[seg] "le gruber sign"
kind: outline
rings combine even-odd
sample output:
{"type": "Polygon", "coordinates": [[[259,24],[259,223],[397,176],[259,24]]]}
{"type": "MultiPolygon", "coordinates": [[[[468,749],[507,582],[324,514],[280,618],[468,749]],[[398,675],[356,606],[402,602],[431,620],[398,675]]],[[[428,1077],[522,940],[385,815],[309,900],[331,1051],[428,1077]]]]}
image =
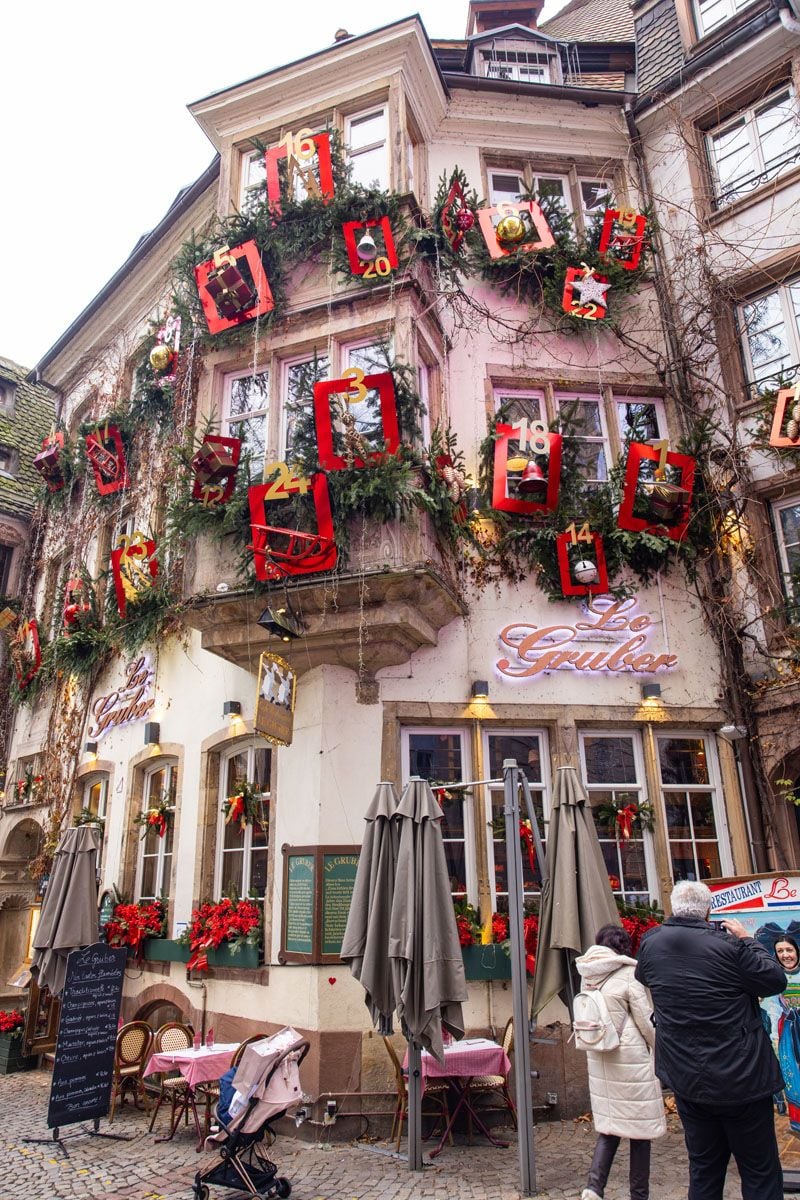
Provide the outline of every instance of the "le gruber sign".
{"type": "Polygon", "coordinates": [[[95,699],[86,738],[91,741],[98,741],[114,729],[147,718],[155,704],[155,698],[152,694],[155,673],[150,660],[147,656],[142,656],[127,665],[124,681],[117,689],[95,699]]]}
{"type": "Polygon", "coordinates": [[[764,875],[708,882],[713,894],[712,905],[712,917],[732,911],[740,912],[800,909],[800,876],[786,876],[764,875]]]}
{"type": "Polygon", "coordinates": [[[655,653],[645,649],[654,627],[650,615],[637,611],[636,599],[616,600],[600,596],[590,599],[584,609],[586,618],[571,625],[561,624],[542,626],[521,622],[508,625],[499,633],[499,642],[506,655],[497,660],[496,669],[507,678],[531,678],[552,670],[567,668],[582,672],[628,672],[647,674],[676,666],[678,657],[668,653],[655,653]]]}

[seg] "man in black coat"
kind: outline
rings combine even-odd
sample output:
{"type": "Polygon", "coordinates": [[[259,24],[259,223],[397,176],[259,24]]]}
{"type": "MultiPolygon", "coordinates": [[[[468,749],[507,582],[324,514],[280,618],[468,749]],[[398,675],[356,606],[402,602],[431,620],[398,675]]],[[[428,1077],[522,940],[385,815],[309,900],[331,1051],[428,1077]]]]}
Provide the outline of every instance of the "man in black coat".
{"type": "Polygon", "coordinates": [[[729,917],[719,925],[709,923],[712,894],[703,883],[684,881],[677,884],[671,895],[672,916],[644,936],[639,950],[636,978],[650,989],[654,1005],[655,1043],[655,1070],[663,1085],[673,1091],[684,1130],[690,1165],[689,1200],[722,1200],[728,1163],[732,1153],[741,1174],[743,1200],[783,1200],[783,1180],[775,1133],[772,1096],[784,1087],[779,1065],[760,1015],[759,998],[779,994],[788,984],[778,961],[748,935],[742,923],[729,917]]]}

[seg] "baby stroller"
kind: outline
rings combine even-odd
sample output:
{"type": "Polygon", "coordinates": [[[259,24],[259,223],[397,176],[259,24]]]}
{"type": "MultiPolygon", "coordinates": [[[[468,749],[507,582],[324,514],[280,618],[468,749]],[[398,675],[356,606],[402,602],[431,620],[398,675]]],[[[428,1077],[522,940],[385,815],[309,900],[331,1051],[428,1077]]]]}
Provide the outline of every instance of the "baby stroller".
{"type": "Polygon", "coordinates": [[[194,1200],[210,1200],[210,1185],[240,1189],[247,1195],[260,1198],[288,1197],[292,1191],[290,1181],[277,1175],[277,1167],[259,1144],[266,1132],[275,1135],[270,1123],[301,1103],[302,1095],[298,1067],[311,1047],[291,1026],[270,1037],[261,1039],[247,1046],[232,1079],[232,1088],[222,1086],[216,1114],[221,1129],[206,1139],[205,1149],[219,1151],[219,1161],[205,1171],[197,1173],[193,1186],[194,1200]]]}

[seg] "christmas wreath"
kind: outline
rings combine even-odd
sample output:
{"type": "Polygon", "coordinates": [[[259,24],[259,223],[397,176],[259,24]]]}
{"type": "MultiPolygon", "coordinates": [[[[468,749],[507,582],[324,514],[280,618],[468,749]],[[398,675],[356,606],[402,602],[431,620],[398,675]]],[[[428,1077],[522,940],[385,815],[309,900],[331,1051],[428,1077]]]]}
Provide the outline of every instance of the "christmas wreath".
{"type": "Polygon", "coordinates": [[[629,840],[637,823],[640,830],[653,830],[654,812],[652,806],[647,803],[638,804],[621,799],[608,802],[600,806],[594,811],[598,820],[609,832],[613,832],[620,840],[629,840]]]}
{"type": "Polygon", "coordinates": [[[226,824],[238,823],[243,831],[247,825],[253,825],[262,818],[262,810],[261,791],[253,784],[246,780],[237,782],[231,794],[224,800],[223,807],[226,824]]]}
{"type": "Polygon", "coordinates": [[[149,830],[154,827],[160,839],[165,836],[172,811],[172,807],[168,800],[163,799],[156,804],[146,809],[135,818],[135,824],[143,827],[142,839],[146,837],[149,830]]]}

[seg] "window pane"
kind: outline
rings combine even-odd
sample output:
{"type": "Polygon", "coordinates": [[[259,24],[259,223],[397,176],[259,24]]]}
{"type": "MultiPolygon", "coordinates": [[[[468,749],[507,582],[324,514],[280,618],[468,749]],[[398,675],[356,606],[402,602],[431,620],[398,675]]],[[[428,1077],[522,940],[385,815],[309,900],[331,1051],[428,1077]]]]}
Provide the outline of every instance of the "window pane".
{"type": "Polygon", "coordinates": [[[503,407],[506,411],[507,423],[514,424],[523,419],[538,421],[542,419],[542,402],[540,398],[535,396],[523,396],[508,392],[496,391],[495,396],[496,409],[503,407]]]}
{"type": "Polygon", "coordinates": [[[718,846],[712,842],[699,842],[696,847],[699,873],[700,880],[721,876],[722,872],[718,846]]]}
{"type": "Polygon", "coordinates": [[[409,770],[411,776],[418,776],[437,783],[457,782],[462,779],[461,736],[456,733],[413,733],[409,735],[409,770]]]}
{"type": "Polygon", "coordinates": [[[521,178],[516,174],[507,174],[492,172],[490,176],[490,201],[492,205],[496,206],[504,201],[515,203],[521,200],[523,185],[521,178]]]}
{"type": "Polygon", "coordinates": [[[599,211],[603,211],[612,198],[610,185],[606,181],[600,180],[580,180],[581,200],[584,214],[590,217],[599,211]]]}
{"type": "Polygon", "coordinates": [[[689,784],[708,784],[709,780],[704,741],[703,739],[681,738],[658,738],[659,755],[662,783],[666,785],[689,784]]]}
{"type": "Polygon", "coordinates": [[[800,541],[800,503],[790,505],[779,510],[780,530],[786,548],[797,546],[800,541]]]}
{"type": "Polygon", "coordinates": [[[387,161],[385,145],[375,149],[364,151],[351,156],[350,161],[352,165],[352,179],[354,183],[359,184],[366,188],[374,188],[381,189],[386,187],[388,183],[386,165],[387,161]]]}
{"type": "Polygon", "coordinates": [[[720,192],[725,199],[730,200],[735,194],[735,185],[758,170],[758,160],[755,149],[751,146],[745,121],[742,117],[736,124],[711,137],[711,143],[720,192]]]}
{"type": "Polygon", "coordinates": [[[465,851],[463,842],[451,841],[445,841],[444,846],[451,891],[454,895],[466,895],[466,878],[465,851]]]}
{"type": "Polygon", "coordinates": [[[261,472],[265,453],[266,429],[266,416],[259,416],[245,420],[229,421],[229,435],[241,439],[242,443],[242,452],[248,452],[250,456],[251,477],[261,472]]]}
{"type": "Polygon", "coordinates": [[[243,868],[244,856],[243,851],[223,853],[221,883],[221,895],[228,895],[233,888],[240,896],[243,891],[243,868]]]}
{"type": "Polygon", "coordinates": [[[285,460],[291,463],[296,424],[306,418],[313,419],[313,388],[315,383],[327,379],[330,372],[328,355],[322,354],[304,361],[290,364],[286,370],[285,383],[286,393],[283,398],[286,430],[286,443],[285,460]]]}
{"type": "Polygon", "coordinates": [[[271,749],[264,747],[256,747],[253,751],[252,783],[263,793],[270,792],[271,749]]]}
{"type": "Polygon", "coordinates": [[[352,119],[349,123],[349,149],[355,151],[385,140],[386,133],[385,128],[385,115],[382,110],[372,114],[352,119]]]}
{"type": "Polygon", "coordinates": [[[669,837],[681,838],[690,836],[691,832],[689,821],[687,799],[683,793],[665,793],[665,807],[669,837]]]}
{"type": "Polygon", "coordinates": [[[800,123],[797,116],[795,102],[788,92],[783,94],[767,105],[756,112],[755,119],[765,169],[767,170],[789,159],[800,145],[800,123]]]}
{"type": "Polygon", "coordinates": [[[266,851],[259,850],[252,853],[250,879],[248,890],[257,894],[259,898],[263,898],[266,892],[267,876],[267,867],[268,859],[266,851]]]}
{"type": "Polygon", "coordinates": [[[644,845],[642,840],[632,838],[627,840],[623,839],[619,841],[619,850],[621,862],[623,891],[627,893],[648,894],[648,888],[644,851],[644,845]]]}
{"type": "Polygon", "coordinates": [[[567,193],[565,184],[563,180],[556,178],[545,178],[541,177],[536,180],[536,191],[540,198],[545,199],[550,199],[556,201],[563,207],[567,207],[567,193]]]}
{"type": "Polygon", "coordinates": [[[669,845],[672,863],[673,878],[675,882],[682,880],[696,880],[698,876],[691,842],[674,842],[669,845]]]}
{"type": "Polygon", "coordinates": [[[755,381],[765,381],[791,363],[792,359],[779,292],[775,291],[741,307],[745,336],[748,343],[755,381]]]}
{"type": "Polygon", "coordinates": [[[657,409],[655,405],[650,403],[628,402],[618,402],[617,407],[620,432],[622,440],[646,441],[660,437],[657,409]]]}
{"type": "Polygon", "coordinates": [[[141,898],[155,898],[156,894],[155,889],[157,860],[157,856],[146,855],[143,859],[141,891],[141,898]]]}
{"type": "Polygon", "coordinates": [[[595,737],[588,735],[583,740],[588,784],[620,783],[637,783],[636,768],[633,739],[629,737],[595,737]]]}
{"type": "Polygon", "coordinates": [[[689,800],[691,811],[694,838],[710,838],[715,839],[717,834],[712,797],[708,792],[702,793],[690,793],[689,800]]]}
{"type": "Polygon", "coordinates": [[[238,784],[245,782],[247,779],[248,757],[247,752],[245,751],[231,756],[227,761],[226,779],[227,785],[227,795],[231,795],[238,784]]]}
{"type": "Polygon", "coordinates": [[[508,758],[514,758],[530,783],[537,783],[542,781],[542,772],[540,738],[536,735],[508,734],[509,735],[491,734],[489,740],[490,777],[494,779],[502,778],[503,770],[503,761],[508,758]]]}
{"type": "Polygon", "coordinates": [[[224,850],[233,850],[240,851],[244,848],[245,830],[242,829],[239,821],[224,822],[223,833],[223,846],[224,850]]]}
{"type": "Polygon", "coordinates": [[[265,371],[254,375],[238,377],[231,381],[228,414],[230,418],[253,412],[265,412],[268,406],[269,386],[269,372],[265,371]]]}

